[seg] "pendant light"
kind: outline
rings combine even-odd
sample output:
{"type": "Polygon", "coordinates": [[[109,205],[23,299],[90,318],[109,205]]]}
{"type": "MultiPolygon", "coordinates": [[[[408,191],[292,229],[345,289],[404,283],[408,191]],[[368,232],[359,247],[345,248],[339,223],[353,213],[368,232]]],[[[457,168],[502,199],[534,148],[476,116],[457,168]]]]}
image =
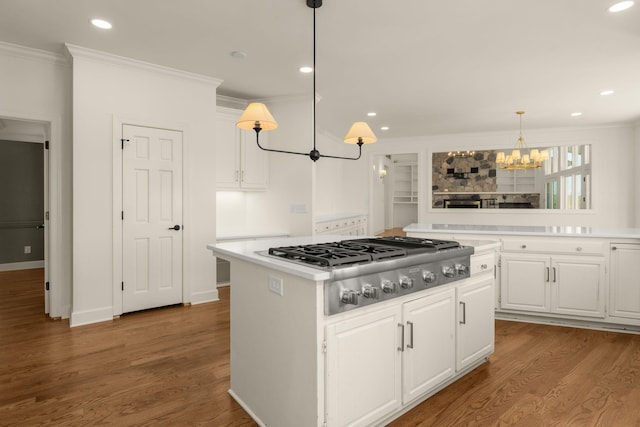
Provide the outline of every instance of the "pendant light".
{"type": "Polygon", "coordinates": [[[322,0],[306,0],[307,6],[313,9],[313,87],[312,99],[313,101],[312,107],[313,117],[313,149],[308,153],[266,148],[260,145],[259,138],[260,131],[268,131],[276,129],[278,125],[274,118],[269,111],[265,104],[256,102],[249,104],[237,122],[237,126],[242,129],[255,131],[257,146],[264,151],[307,156],[314,162],[321,158],[330,158],[350,160],[357,160],[361,157],[363,144],[373,143],[378,140],[366,122],[355,122],[345,137],[344,142],[348,144],[356,144],[359,148],[359,152],[357,157],[349,157],[335,156],[320,154],[316,147],[316,104],[315,100],[316,86],[316,20],[315,15],[316,9],[322,6],[322,0]]]}
{"type": "Polygon", "coordinates": [[[548,150],[529,149],[524,140],[522,133],[522,115],[526,113],[523,111],[517,111],[516,113],[520,119],[520,132],[514,148],[509,155],[504,152],[497,152],[496,162],[501,169],[512,170],[522,170],[540,168],[545,160],[549,159],[548,150]]]}

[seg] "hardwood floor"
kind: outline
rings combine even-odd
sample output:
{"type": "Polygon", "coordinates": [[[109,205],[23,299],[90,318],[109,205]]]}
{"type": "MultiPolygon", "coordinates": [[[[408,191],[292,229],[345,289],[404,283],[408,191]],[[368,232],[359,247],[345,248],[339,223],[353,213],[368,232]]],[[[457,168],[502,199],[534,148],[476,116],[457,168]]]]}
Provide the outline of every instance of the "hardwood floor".
{"type": "Polygon", "coordinates": [[[401,229],[403,228],[393,228],[391,229],[387,229],[383,232],[378,234],[377,236],[406,236],[406,233],[401,229]]]}
{"type": "MultiPolygon", "coordinates": [[[[7,426],[110,426],[252,426],[256,425],[229,395],[229,288],[220,288],[221,302],[185,307],[177,306],[125,315],[114,321],[70,329],[67,321],[52,321],[43,314],[42,269],[0,273],[0,426],[7,426]]],[[[390,425],[395,427],[418,426],[640,426],[640,336],[502,321],[496,321],[496,350],[490,361],[420,405],[390,425]]]]}

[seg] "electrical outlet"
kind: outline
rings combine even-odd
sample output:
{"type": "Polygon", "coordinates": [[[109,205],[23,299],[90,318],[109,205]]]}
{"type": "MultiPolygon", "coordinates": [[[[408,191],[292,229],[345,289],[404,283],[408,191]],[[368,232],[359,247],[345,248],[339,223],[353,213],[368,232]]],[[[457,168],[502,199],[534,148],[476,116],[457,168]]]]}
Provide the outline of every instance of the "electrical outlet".
{"type": "Polygon", "coordinates": [[[281,296],[283,296],[283,279],[270,275],[269,274],[268,281],[268,285],[269,291],[270,291],[277,294],[281,296]]]}
{"type": "Polygon", "coordinates": [[[31,252],[31,246],[24,246],[24,253],[26,254],[30,254],[31,252]]]}

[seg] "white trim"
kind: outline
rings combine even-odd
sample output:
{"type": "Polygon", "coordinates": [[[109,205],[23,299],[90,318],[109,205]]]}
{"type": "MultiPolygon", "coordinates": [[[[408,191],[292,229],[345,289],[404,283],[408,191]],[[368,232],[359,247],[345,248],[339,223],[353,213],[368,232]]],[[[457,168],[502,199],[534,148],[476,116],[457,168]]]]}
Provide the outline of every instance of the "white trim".
{"type": "Polygon", "coordinates": [[[228,389],[228,393],[250,416],[260,427],[266,427],[266,424],[263,423],[251,409],[232,389],[228,389]]]}
{"type": "Polygon", "coordinates": [[[78,46],[66,43],[65,45],[69,52],[72,56],[109,64],[148,71],[198,82],[204,83],[208,85],[213,85],[216,89],[224,80],[167,67],[142,61],[102,52],[91,49],[78,46]]]}
{"type": "Polygon", "coordinates": [[[218,290],[216,289],[192,293],[190,297],[191,301],[189,302],[193,305],[205,303],[214,302],[219,300],[218,290]]]}
{"type": "Polygon", "coordinates": [[[112,306],[108,306],[95,309],[84,311],[76,311],[72,312],[70,319],[70,327],[73,327],[91,324],[99,322],[110,321],[114,319],[112,314],[113,310],[112,306]]]}
{"type": "Polygon", "coordinates": [[[0,53],[6,54],[30,60],[37,60],[46,62],[50,62],[67,66],[70,65],[65,56],[56,53],[9,43],[0,41],[0,53]]]}
{"type": "Polygon", "coordinates": [[[24,262],[8,263],[0,264],[0,271],[11,271],[24,270],[31,269],[44,268],[44,260],[39,260],[37,261],[28,261],[24,262]]]}

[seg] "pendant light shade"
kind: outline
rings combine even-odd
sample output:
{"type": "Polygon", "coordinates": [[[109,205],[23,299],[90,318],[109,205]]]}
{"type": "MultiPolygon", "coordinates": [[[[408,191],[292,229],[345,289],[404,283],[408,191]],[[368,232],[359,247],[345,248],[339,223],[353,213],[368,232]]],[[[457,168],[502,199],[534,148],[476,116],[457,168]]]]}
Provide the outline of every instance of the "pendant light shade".
{"type": "Polygon", "coordinates": [[[267,131],[277,129],[278,125],[274,118],[268,109],[265,104],[256,102],[250,103],[244,111],[237,123],[237,127],[247,130],[254,130],[256,127],[263,131],[267,131]]]}
{"type": "Polygon", "coordinates": [[[344,139],[344,142],[348,144],[359,144],[357,143],[366,144],[377,142],[377,138],[366,122],[355,122],[352,126],[347,134],[344,139]]]}

